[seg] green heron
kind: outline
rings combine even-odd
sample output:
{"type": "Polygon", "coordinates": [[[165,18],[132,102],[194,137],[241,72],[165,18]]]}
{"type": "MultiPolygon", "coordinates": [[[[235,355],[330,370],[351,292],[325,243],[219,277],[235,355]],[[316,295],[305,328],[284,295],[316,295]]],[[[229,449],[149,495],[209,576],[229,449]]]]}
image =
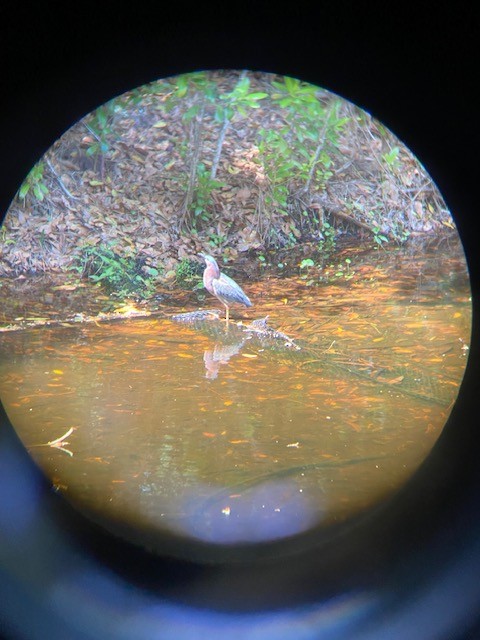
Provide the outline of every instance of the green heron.
{"type": "Polygon", "coordinates": [[[233,303],[243,304],[247,307],[253,306],[250,300],[246,295],[238,284],[232,279],[220,271],[219,267],[215,259],[211,256],[200,252],[199,256],[205,260],[206,266],[203,276],[204,287],[213,295],[222,302],[226,309],[226,322],[229,323],[229,306],[233,303]]]}

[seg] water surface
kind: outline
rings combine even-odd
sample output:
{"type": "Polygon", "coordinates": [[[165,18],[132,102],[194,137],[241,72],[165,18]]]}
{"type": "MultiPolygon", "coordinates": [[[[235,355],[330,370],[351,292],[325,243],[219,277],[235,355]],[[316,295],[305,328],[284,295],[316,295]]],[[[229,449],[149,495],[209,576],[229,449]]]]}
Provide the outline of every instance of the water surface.
{"type": "MultiPolygon", "coordinates": [[[[172,321],[168,307],[163,317],[28,329],[1,333],[0,394],[9,418],[33,458],[67,499],[104,519],[154,531],[166,531],[213,543],[257,542],[285,537],[317,525],[341,522],[394,493],[413,474],[432,449],[453,407],[466,365],[471,322],[470,294],[464,258],[458,251],[411,256],[402,250],[387,255],[377,252],[353,262],[352,272],[337,276],[325,266],[323,282],[304,274],[281,280],[272,278],[256,283],[243,283],[255,306],[250,309],[232,309],[232,317],[245,323],[269,315],[269,324],[294,340],[295,348],[281,340],[267,342],[218,320],[192,325],[172,321]]],[[[204,304],[216,307],[214,298],[204,304]]]]}

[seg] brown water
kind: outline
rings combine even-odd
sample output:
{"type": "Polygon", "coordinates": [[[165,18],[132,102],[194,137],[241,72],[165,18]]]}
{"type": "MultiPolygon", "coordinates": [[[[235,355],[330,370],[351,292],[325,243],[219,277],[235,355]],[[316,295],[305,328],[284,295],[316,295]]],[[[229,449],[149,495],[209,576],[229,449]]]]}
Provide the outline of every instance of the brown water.
{"type": "Polygon", "coordinates": [[[0,333],[0,395],[10,420],[35,461],[73,503],[109,519],[135,527],[172,532],[214,543],[254,542],[279,538],[307,530],[315,524],[340,522],[394,493],[415,471],[433,447],[452,409],[466,365],[471,323],[470,291],[463,256],[456,251],[410,257],[400,250],[393,254],[374,253],[355,264],[347,278],[331,271],[332,281],[315,284],[309,276],[244,284],[255,305],[251,310],[232,309],[232,317],[246,322],[269,314],[269,324],[294,339],[299,348],[285,347],[282,340],[266,344],[233,325],[227,330],[223,322],[213,321],[193,326],[158,317],[117,322],[30,329],[0,333]]]}

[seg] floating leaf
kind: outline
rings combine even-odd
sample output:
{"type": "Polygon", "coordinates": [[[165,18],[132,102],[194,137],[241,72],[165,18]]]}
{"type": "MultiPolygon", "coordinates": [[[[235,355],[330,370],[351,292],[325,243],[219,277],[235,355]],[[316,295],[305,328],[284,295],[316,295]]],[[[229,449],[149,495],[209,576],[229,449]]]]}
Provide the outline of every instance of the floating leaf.
{"type": "Polygon", "coordinates": [[[387,378],[383,376],[377,376],[377,381],[387,384],[392,385],[401,383],[404,379],[404,376],[401,375],[393,378],[387,378]]]}

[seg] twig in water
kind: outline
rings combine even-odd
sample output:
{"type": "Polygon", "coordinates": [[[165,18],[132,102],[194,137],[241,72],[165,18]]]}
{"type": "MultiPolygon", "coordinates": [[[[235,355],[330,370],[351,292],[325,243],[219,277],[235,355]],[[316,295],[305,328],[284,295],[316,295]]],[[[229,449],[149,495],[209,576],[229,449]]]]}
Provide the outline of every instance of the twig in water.
{"type": "Polygon", "coordinates": [[[45,443],[33,445],[29,448],[38,447],[42,447],[47,446],[58,449],[64,452],[71,457],[73,457],[73,452],[65,448],[65,445],[70,444],[66,440],[73,432],[75,429],[75,427],[70,427],[63,435],[56,439],[45,443]]]}

